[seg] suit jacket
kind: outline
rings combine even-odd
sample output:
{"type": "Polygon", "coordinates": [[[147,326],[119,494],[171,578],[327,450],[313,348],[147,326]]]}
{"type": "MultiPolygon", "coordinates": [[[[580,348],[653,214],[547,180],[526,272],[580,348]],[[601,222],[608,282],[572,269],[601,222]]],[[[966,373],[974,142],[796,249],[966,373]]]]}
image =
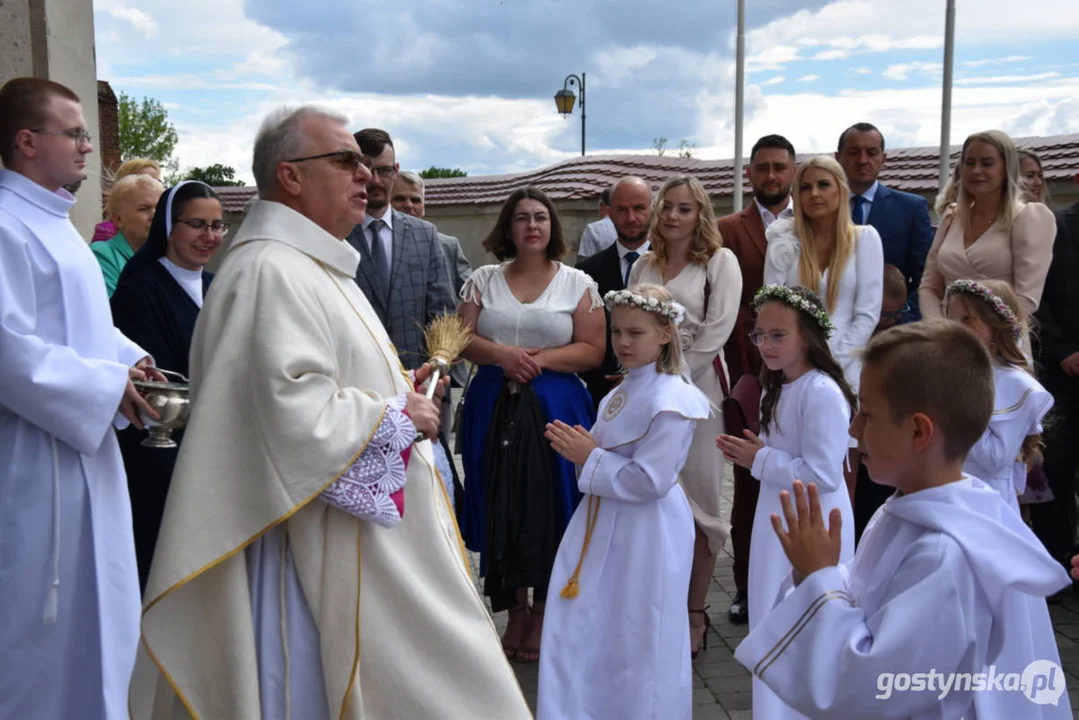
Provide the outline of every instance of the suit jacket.
{"type": "Polygon", "coordinates": [[[473,270],[467,258],[464,253],[458,238],[438,232],[437,235],[445,257],[451,285],[455,292],[455,297],[459,297],[464,284],[472,274],[473,270]]]}
{"type": "MultiPolygon", "coordinates": [[[[579,262],[576,267],[590,276],[599,285],[599,293],[602,298],[607,292],[620,290],[625,288],[617,242],[579,262]]],[[[619,374],[620,368],[611,344],[610,312],[606,312],[606,350],[604,360],[600,368],[577,374],[585,381],[597,409],[600,402],[613,387],[613,383],[605,379],[606,376],[619,374]]]]}
{"type": "Polygon", "coordinates": [[[928,253],[935,235],[929,216],[927,200],[918,195],[892,189],[879,183],[866,223],[874,227],[881,237],[885,263],[893,265],[902,271],[907,280],[909,309],[907,321],[916,321],[921,317],[918,305],[918,292],[928,253]]]}
{"type": "MultiPolygon", "coordinates": [[[[1060,361],[1079,351],[1079,283],[1075,279],[1079,274],[1079,202],[1070,207],[1055,211],[1058,231],[1054,243],[1052,260],[1046,279],[1040,305],[1035,315],[1039,325],[1038,340],[1043,382],[1054,395],[1070,395],[1072,402],[1079,400],[1079,379],[1068,376],[1060,369],[1060,361]]],[[[1059,397],[1056,403],[1061,404],[1063,397],[1059,397]]]]}
{"type": "Polygon", "coordinates": [[[731,386],[745,373],[759,374],[761,363],[759,352],[749,341],[748,336],[754,325],[752,301],[756,293],[763,285],[764,264],[767,247],[764,224],[756,203],[752,202],[740,212],[720,218],[717,223],[725,246],[736,255],[742,275],[742,292],[737,321],[724,350],[724,355],[730,375],[731,386]]]}
{"type": "Polygon", "coordinates": [[[424,328],[431,318],[442,313],[455,313],[456,306],[443,251],[433,224],[391,209],[393,228],[392,258],[389,289],[384,299],[362,225],[357,225],[347,238],[348,242],[361,253],[361,259],[355,280],[367,297],[397,350],[403,365],[410,369],[418,368],[426,361],[427,355],[423,335],[424,328]]]}

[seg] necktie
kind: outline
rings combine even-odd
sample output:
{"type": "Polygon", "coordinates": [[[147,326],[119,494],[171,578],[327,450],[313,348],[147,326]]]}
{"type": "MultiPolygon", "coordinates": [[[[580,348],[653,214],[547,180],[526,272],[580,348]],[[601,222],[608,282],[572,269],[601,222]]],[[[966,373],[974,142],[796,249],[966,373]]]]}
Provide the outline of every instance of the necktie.
{"type": "Polygon", "coordinates": [[[385,223],[380,219],[376,219],[369,225],[370,235],[370,243],[371,255],[374,266],[379,279],[383,296],[388,295],[389,285],[389,265],[386,254],[384,245],[380,236],[380,231],[385,223]]]}
{"type": "Polygon", "coordinates": [[[863,212],[863,206],[866,201],[866,199],[860,195],[853,195],[851,198],[851,213],[853,223],[857,225],[863,225],[865,220],[863,212]]]}
{"type": "Polygon", "coordinates": [[[624,258],[628,264],[624,274],[624,287],[628,287],[630,274],[634,263],[640,256],[638,252],[634,251],[630,251],[625,254],[624,258]]]}

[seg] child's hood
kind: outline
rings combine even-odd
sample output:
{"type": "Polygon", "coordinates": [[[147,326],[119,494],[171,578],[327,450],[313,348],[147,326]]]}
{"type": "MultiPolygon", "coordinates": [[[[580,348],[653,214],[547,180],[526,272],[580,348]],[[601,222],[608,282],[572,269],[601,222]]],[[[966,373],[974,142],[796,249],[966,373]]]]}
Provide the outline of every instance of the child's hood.
{"type": "Polygon", "coordinates": [[[1039,540],[1024,523],[1019,515],[1003,501],[998,492],[976,479],[965,480],[891,499],[885,505],[884,511],[904,520],[947,535],[961,546],[992,606],[998,608],[1006,590],[1015,589],[1036,597],[1048,597],[1072,583],[1068,572],[1048,554],[1039,540]]]}

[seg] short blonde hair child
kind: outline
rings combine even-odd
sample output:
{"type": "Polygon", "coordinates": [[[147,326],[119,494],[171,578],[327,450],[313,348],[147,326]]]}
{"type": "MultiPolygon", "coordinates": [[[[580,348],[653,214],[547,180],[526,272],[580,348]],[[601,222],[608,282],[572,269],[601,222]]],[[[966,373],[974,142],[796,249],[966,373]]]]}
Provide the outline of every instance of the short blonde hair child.
{"type": "MultiPolygon", "coordinates": [[[[682,375],[684,367],[684,357],[680,337],[675,320],[667,314],[645,310],[663,328],[669,327],[672,331],[672,337],[671,341],[663,345],[656,361],[656,367],[657,371],[673,375],[682,375]]],[[[640,284],[628,288],[629,292],[646,300],[655,299],[658,304],[675,303],[674,298],[668,290],[661,286],[650,284],[640,284]]],[[[634,304],[624,306],[634,308],[634,304]]]]}
{"type": "Polygon", "coordinates": [[[994,408],[994,376],[989,353],[974,333],[959,323],[941,319],[934,319],[894,327],[884,331],[872,339],[863,352],[863,371],[872,368],[880,373],[879,380],[893,422],[899,423],[916,413],[923,413],[931,419],[943,438],[945,455],[950,461],[964,458],[986,430],[994,408]]]}

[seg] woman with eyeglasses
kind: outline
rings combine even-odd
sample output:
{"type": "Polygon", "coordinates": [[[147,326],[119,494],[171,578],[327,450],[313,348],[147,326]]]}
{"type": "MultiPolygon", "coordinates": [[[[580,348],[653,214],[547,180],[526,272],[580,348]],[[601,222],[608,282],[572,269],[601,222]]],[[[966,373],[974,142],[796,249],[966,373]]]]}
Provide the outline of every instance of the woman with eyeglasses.
{"type": "MultiPolygon", "coordinates": [[[[213,190],[202,182],[189,181],[178,184],[163,194],[157,204],[147,241],[125,266],[110,302],[115,326],[150,354],[158,368],[188,375],[188,358],[195,324],[212,276],[205,268],[220,247],[229,226],[223,219],[221,203],[213,190]]],[[[118,434],[129,485],[140,586],[144,591],[163,513],[169,485],[178,450],[141,447],[145,432],[130,427],[118,434]]],[[[172,437],[179,443],[183,437],[180,430],[172,437]]]]}

